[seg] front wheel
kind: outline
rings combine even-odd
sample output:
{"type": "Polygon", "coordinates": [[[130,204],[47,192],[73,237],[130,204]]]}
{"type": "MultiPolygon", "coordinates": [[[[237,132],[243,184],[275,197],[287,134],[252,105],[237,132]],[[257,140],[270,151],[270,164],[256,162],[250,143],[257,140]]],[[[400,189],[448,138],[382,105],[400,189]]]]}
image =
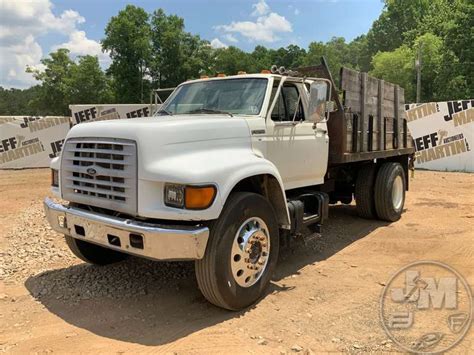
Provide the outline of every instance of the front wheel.
{"type": "Polygon", "coordinates": [[[245,308],[254,303],[263,295],[269,283],[277,263],[279,247],[279,235],[278,226],[272,205],[262,196],[254,193],[238,192],[230,196],[218,220],[212,223],[210,227],[210,235],[205,255],[202,259],[196,261],[196,275],[199,287],[201,291],[207,300],[217,306],[231,310],[239,310],[245,308]]]}

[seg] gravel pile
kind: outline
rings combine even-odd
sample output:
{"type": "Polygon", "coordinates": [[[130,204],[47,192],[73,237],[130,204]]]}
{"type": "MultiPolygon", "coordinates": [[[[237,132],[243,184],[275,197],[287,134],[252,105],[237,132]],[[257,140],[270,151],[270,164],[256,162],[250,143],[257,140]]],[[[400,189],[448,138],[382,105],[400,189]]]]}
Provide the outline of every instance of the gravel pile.
{"type": "Polygon", "coordinates": [[[91,265],[84,263],[73,255],[65,243],[63,235],[52,231],[44,216],[42,203],[38,202],[26,209],[18,218],[15,229],[6,236],[8,245],[5,251],[0,251],[0,279],[9,282],[24,282],[33,296],[39,299],[46,297],[71,302],[98,297],[119,298],[127,298],[134,295],[143,295],[148,293],[150,287],[156,288],[173,283],[178,288],[176,280],[192,278],[194,273],[194,267],[192,262],[158,262],[132,257],[123,262],[103,267],[91,265]]]}
{"type": "Polygon", "coordinates": [[[126,261],[103,267],[89,265],[84,263],[66,268],[48,271],[26,280],[26,286],[34,297],[40,299],[46,297],[70,302],[105,297],[113,299],[129,298],[133,296],[155,293],[165,284],[166,288],[174,287],[179,291],[178,280],[192,279],[194,271],[192,263],[177,262],[169,263],[153,261],[131,257],[126,261]]]}
{"type": "Polygon", "coordinates": [[[63,236],[51,230],[49,225],[44,216],[42,202],[38,202],[25,209],[23,213],[17,217],[15,229],[5,236],[7,240],[7,246],[6,250],[0,252],[0,280],[12,280],[19,281],[27,277],[46,270],[50,269],[52,265],[60,264],[65,266],[74,264],[77,260],[68,249],[64,241],[63,236]]]}

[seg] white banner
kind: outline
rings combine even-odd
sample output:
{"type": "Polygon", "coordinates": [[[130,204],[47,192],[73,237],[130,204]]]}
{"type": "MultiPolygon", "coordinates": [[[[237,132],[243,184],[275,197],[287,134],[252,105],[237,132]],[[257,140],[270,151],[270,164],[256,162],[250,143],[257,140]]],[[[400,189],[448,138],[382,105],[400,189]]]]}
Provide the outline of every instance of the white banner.
{"type": "Polygon", "coordinates": [[[50,159],[58,155],[61,150],[65,137],[70,128],[70,117],[64,117],[48,116],[44,117],[38,116],[0,116],[0,169],[4,168],[49,167],[50,159]]]}
{"type": "Polygon", "coordinates": [[[416,152],[415,166],[424,169],[444,171],[461,171],[474,172],[474,99],[466,100],[407,105],[406,115],[409,129],[412,135],[416,152]]]}
{"type": "Polygon", "coordinates": [[[134,104],[92,105],[70,105],[71,117],[35,116],[0,116],[0,169],[16,168],[34,168],[49,167],[49,161],[60,153],[68,131],[74,125],[84,122],[108,120],[123,118],[148,117],[162,105],[134,104]]]}
{"type": "Polygon", "coordinates": [[[73,125],[84,122],[128,118],[147,117],[151,116],[153,112],[160,107],[160,105],[148,104],[118,104],[96,105],[90,104],[92,105],[70,105],[69,107],[71,111],[72,121],[73,125]]]}

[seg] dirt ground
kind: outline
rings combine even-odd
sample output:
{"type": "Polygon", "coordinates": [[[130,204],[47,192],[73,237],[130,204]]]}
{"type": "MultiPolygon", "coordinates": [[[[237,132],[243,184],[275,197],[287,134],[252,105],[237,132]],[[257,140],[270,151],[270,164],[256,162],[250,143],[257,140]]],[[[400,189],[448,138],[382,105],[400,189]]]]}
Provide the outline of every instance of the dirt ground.
{"type": "MultiPolygon", "coordinates": [[[[408,263],[421,260],[436,260],[447,263],[461,273],[474,286],[474,174],[417,171],[405,204],[406,210],[401,220],[393,224],[359,219],[353,206],[335,206],[330,208],[330,220],[324,225],[322,236],[295,242],[291,248],[282,252],[278,269],[267,296],[251,309],[236,313],[221,310],[207,303],[197,288],[193,263],[160,263],[131,258],[123,263],[101,268],[83,264],[68,251],[61,235],[51,231],[43,217],[41,200],[49,193],[49,171],[45,169],[16,171],[0,171],[0,351],[14,353],[175,353],[179,354],[210,353],[240,353],[399,352],[384,332],[379,321],[379,301],[382,290],[392,274],[408,263]]],[[[457,353],[474,353],[473,328],[453,351],[457,353]]]]}

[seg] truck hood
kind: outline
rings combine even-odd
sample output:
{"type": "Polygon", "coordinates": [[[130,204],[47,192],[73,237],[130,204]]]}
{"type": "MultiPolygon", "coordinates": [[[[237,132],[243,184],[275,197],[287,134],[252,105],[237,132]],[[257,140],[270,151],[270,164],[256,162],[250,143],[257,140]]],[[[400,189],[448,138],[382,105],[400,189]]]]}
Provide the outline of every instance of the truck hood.
{"type": "Polygon", "coordinates": [[[244,118],[215,115],[180,115],[178,116],[162,116],[132,119],[126,119],[102,121],[84,123],[74,126],[68,133],[67,138],[88,137],[118,138],[135,140],[140,147],[140,142],[152,141],[157,145],[162,145],[197,142],[212,140],[228,140],[234,138],[250,138],[249,128],[244,118]]]}

